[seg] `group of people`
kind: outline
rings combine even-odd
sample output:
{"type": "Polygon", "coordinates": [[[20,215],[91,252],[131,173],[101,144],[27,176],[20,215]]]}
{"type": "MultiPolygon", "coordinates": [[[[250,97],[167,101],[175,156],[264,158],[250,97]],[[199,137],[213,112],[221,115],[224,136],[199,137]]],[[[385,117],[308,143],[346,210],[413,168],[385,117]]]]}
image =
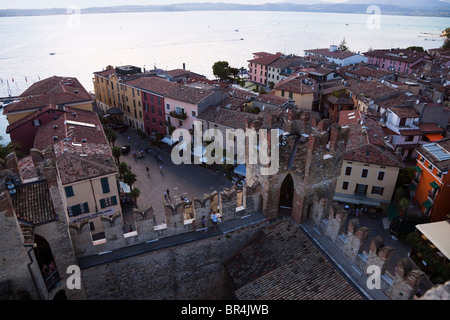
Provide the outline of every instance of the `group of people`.
{"type": "MultiPolygon", "coordinates": [[[[210,217],[213,227],[214,232],[217,228],[217,225],[221,220],[219,216],[214,212],[212,212],[210,217]]],[[[207,233],[207,221],[206,216],[202,216],[201,223],[202,229],[205,234],[207,233]]]]}
{"type": "Polygon", "coordinates": [[[56,267],[54,261],[52,261],[47,265],[48,264],[43,264],[42,268],[42,272],[46,278],[50,276],[56,271],[56,267]]]}

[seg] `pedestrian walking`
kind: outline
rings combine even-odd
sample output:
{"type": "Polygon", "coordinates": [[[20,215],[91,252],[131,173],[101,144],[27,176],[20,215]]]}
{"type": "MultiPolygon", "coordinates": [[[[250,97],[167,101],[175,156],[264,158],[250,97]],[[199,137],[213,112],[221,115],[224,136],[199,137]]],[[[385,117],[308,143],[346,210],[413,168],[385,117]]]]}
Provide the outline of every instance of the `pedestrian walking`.
{"type": "Polygon", "coordinates": [[[163,168],[161,164],[159,167],[159,169],[161,174],[163,174],[163,168]]]}
{"type": "Polygon", "coordinates": [[[168,199],[167,198],[167,193],[168,192],[164,191],[164,198],[167,202],[168,199]]]}
{"type": "Polygon", "coordinates": [[[148,177],[150,176],[149,173],[149,167],[146,167],[146,173],[148,177]]]}
{"type": "Polygon", "coordinates": [[[213,212],[211,216],[211,218],[213,225],[213,229],[216,230],[217,226],[218,219],[216,214],[213,212]]]}
{"type": "Polygon", "coordinates": [[[169,188],[168,190],[167,188],[166,193],[167,191],[167,196],[170,198],[169,188]]]}
{"type": "Polygon", "coordinates": [[[203,216],[201,221],[202,229],[203,229],[203,233],[207,234],[205,233],[207,233],[206,222],[206,218],[207,217],[203,216]]]}

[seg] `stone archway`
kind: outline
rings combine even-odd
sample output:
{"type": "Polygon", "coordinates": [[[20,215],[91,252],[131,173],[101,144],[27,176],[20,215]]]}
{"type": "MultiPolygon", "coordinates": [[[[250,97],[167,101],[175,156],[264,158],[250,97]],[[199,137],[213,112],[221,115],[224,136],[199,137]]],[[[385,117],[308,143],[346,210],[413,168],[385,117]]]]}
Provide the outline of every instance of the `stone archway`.
{"type": "Polygon", "coordinates": [[[58,272],[52,252],[49,244],[45,238],[35,233],[35,241],[36,245],[33,250],[40,269],[41,270],[41,274],[46,285],[48,292],[54,287],[56,287],[61,279],[58,272]]]}
{"type": "Polygon", "coordinates": [[[294,196],[294,182],[292,177],[290,173],[284,179],[282,184],[281,185],[279,195],[279,209],[278,213],[281,215],[286,216],[290,216],[292,211],[293,202],[294,196]]]}

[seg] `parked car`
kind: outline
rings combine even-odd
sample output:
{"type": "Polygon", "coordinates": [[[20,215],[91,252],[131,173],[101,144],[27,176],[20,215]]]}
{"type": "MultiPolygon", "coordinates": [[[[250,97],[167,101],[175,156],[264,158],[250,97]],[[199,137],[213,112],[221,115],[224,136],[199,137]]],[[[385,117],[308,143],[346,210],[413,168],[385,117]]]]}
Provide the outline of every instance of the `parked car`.
{"type": "Polygon", "coordinates": [[[131,148],[130,149],[130,145],[124,145],[126,146],[122,146],[122,154],[127,154],[129,153],[131,148]]]}

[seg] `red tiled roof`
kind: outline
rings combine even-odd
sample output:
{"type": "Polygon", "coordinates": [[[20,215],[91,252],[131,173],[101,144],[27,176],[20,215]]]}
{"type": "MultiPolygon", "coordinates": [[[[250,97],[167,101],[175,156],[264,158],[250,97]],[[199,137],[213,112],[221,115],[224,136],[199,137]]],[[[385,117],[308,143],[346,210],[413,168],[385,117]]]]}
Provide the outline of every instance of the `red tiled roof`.
{"type": "Polygon", "coordinates": [[[359,110],[344,110],[339,112],[339,125],[343,126],[352,123],[358,123],[361,118],[361,114],[359,110]]]}
{"type": "Polygon", "coordinates": [[[245,112],[236,111],[230,110],[223,108],[214,106],[210,106],[198,115],[198,119],[199,119],[218,124],[231,128],[236,129],[246,129],[245,119],[247,117],[253,120],[257,119],[257,115],[245,112]]]}
{"type": "Polygon", "coordinates": [[[152,93],[158,94],[163,96],[167,94],[172,88],[177,87],[177,84],[175,83],[156,76],[141,76],[137,77],[131,78],[127,80],[123,80],[123,83],[152,93]]]}
{"type": "Polygon", "coordinates": [[[357,122],[345,125],[350,128],[350,133],[346,149],[345,158],[346,160],[377,164],[380,165],[398,167],[402,167],[402,163],[400,158],[385,147],[384,139],[385,133],[379,122],[368,117],[364,117],[362,124],[357,122]]]}
{"type": "Polygon", "coordinates": [[[342,51],[338,50],[333,52],[328,49],[330,48],[325,48],[321,49],[313,49],[303,50],[306,52],[312,53],[316,55],[318,55],[340,59],[345,59],[353,56],[357,54],[354,53],[349,51],[342,51]]]}
{"type": "Polygon", "coordinates": [[[427,53],[423,52],[418,52],[413,50],[401,49],[384,49],[380,50],[375,50],[368,52],[362,54],[369,57],[374,57],[383,58],[401,61],[407,63],[413,63],[424,57],[428,55],[427,53]]]}
{"type": "Polygon", "coordinates": [[[192,104],[196,104],[200,102],[210,95],[214,93],[214,91],[206,89],[206,90],[193,87],[187,85],[183,85],[175,82],[176,85],[170,88],[167,92],[165,96],[172,99],[185,102],[192,104]]]}
{"type": "Polygon", "coordinates": [[[225,263],[225,267],[237,288],[234,293],[238,300],[325,300],[329,299],[348,300],[362,300],[361,296],[324,256],[310,240],[290,221],[277,221],[263,228],[256,237],[233,257],[225,263]]]}
{"type": "Polygon", "coordinates": [[[412,107],[390,107],[392,108],[388,108],[399,117],[402,118],[417,118],[419,117],[419,113],[412,107]]]}
{"type": "Polygon", "coordinates": [[[310,79],[313,83],[313,85],[310,85],[303,83],[303,80],[308,79],[310,78],[304,77],[299,76],[301,77],[289,78],[281,81],[274,86],[275,91],[276,90],[282,90],[295,93],[306,94],[314,93],[316,91],[315,88],[317,88],[316,84],[314,80],[310,79]]]}
{"type": "Polygon", "coordinates": [[[263,65],[267,65],[272,63],[278,59],[282,54],[283,53],[277,53],[275,54],[268,54],[261,57],[249,60],[248,61],[249,63],[253,63],[263,65]]]}
{"type": "Polygon", "coordinates": [[[357,95],[360,97],[364,97],[369,98],[374,100],[386,98],[400,93],[401,95],[402,91],[388,86],[377,81],[363,81],[359,82],[351,82],[351,84],[347,90],[352,93],[357,95]]]}
{"type": "Polygon", "coordinates": [[[58,171],[62,184],[66,184],[91,178],[116,173],[117,169],[113,158],[111,149],[103,131],[99,118],[95,112],[75,109],[66,108],[66,112],[61,115],[57,118],[47,123],[39,128],[36,134],[34,147],[42,151],[53,144],[58,171]]]}
{"type": "Polygon", "coordinates": [[[446,130],[438,126],[437,124],[433,123],[421,123],[418,125],[420,129],[423,133],[442,133],[446,131],[446,130]]]}
{"type": "Polygon", "coordinates": [[[95,112],[70,108],[66,107],[66,111],[58,117],[39,127],[36,133],[34,147],[40,150],[42,150],[55,143],[53,137],[58,137],[57,141],[61,141],[66,138],[69,138],[71,142],[80,143],[84,139],[90,143],[99,143],[108,144],[99,119],[95,112]],[[87,126],[83,124],[89,124],[93,126],[87,126]],[[74,121],[80,124],[73,124],[74,121]]]}
{"type": "Polygon", "coordinates": [[[107,68],[105,70],[94,72],[94,74],[101,76],[108,79],[109,75],[116,73],[116,69],[113,66],[109,65],[111,66],[107,66],[107,68]]]}
{"type": "Polygon", "coordinates": [[[340,72],[348,73],[356,75],[360,77],[365,77],[365,78],[369,77],[378,78],[391,74],[392,74],[396,73],[393,71],[388,71],[380,69],[376,69],[372,67],[362,66],[355,67],[353,66],[347,66],[340,68],[340,72]]]}
{"type": "Polygon", "coordinates": [[[53,76],[35,83],[26,90],[20,95],[20,101],[11,104],[6,107],[3,112],[5,114],[12,112],[26,110],[30,110],[44,107],[50,104],[58,105],[63,104],[70,104],[83,103],[93,101],[91,96],[79,82],[76,78],[62,77],[53,76]]]}

